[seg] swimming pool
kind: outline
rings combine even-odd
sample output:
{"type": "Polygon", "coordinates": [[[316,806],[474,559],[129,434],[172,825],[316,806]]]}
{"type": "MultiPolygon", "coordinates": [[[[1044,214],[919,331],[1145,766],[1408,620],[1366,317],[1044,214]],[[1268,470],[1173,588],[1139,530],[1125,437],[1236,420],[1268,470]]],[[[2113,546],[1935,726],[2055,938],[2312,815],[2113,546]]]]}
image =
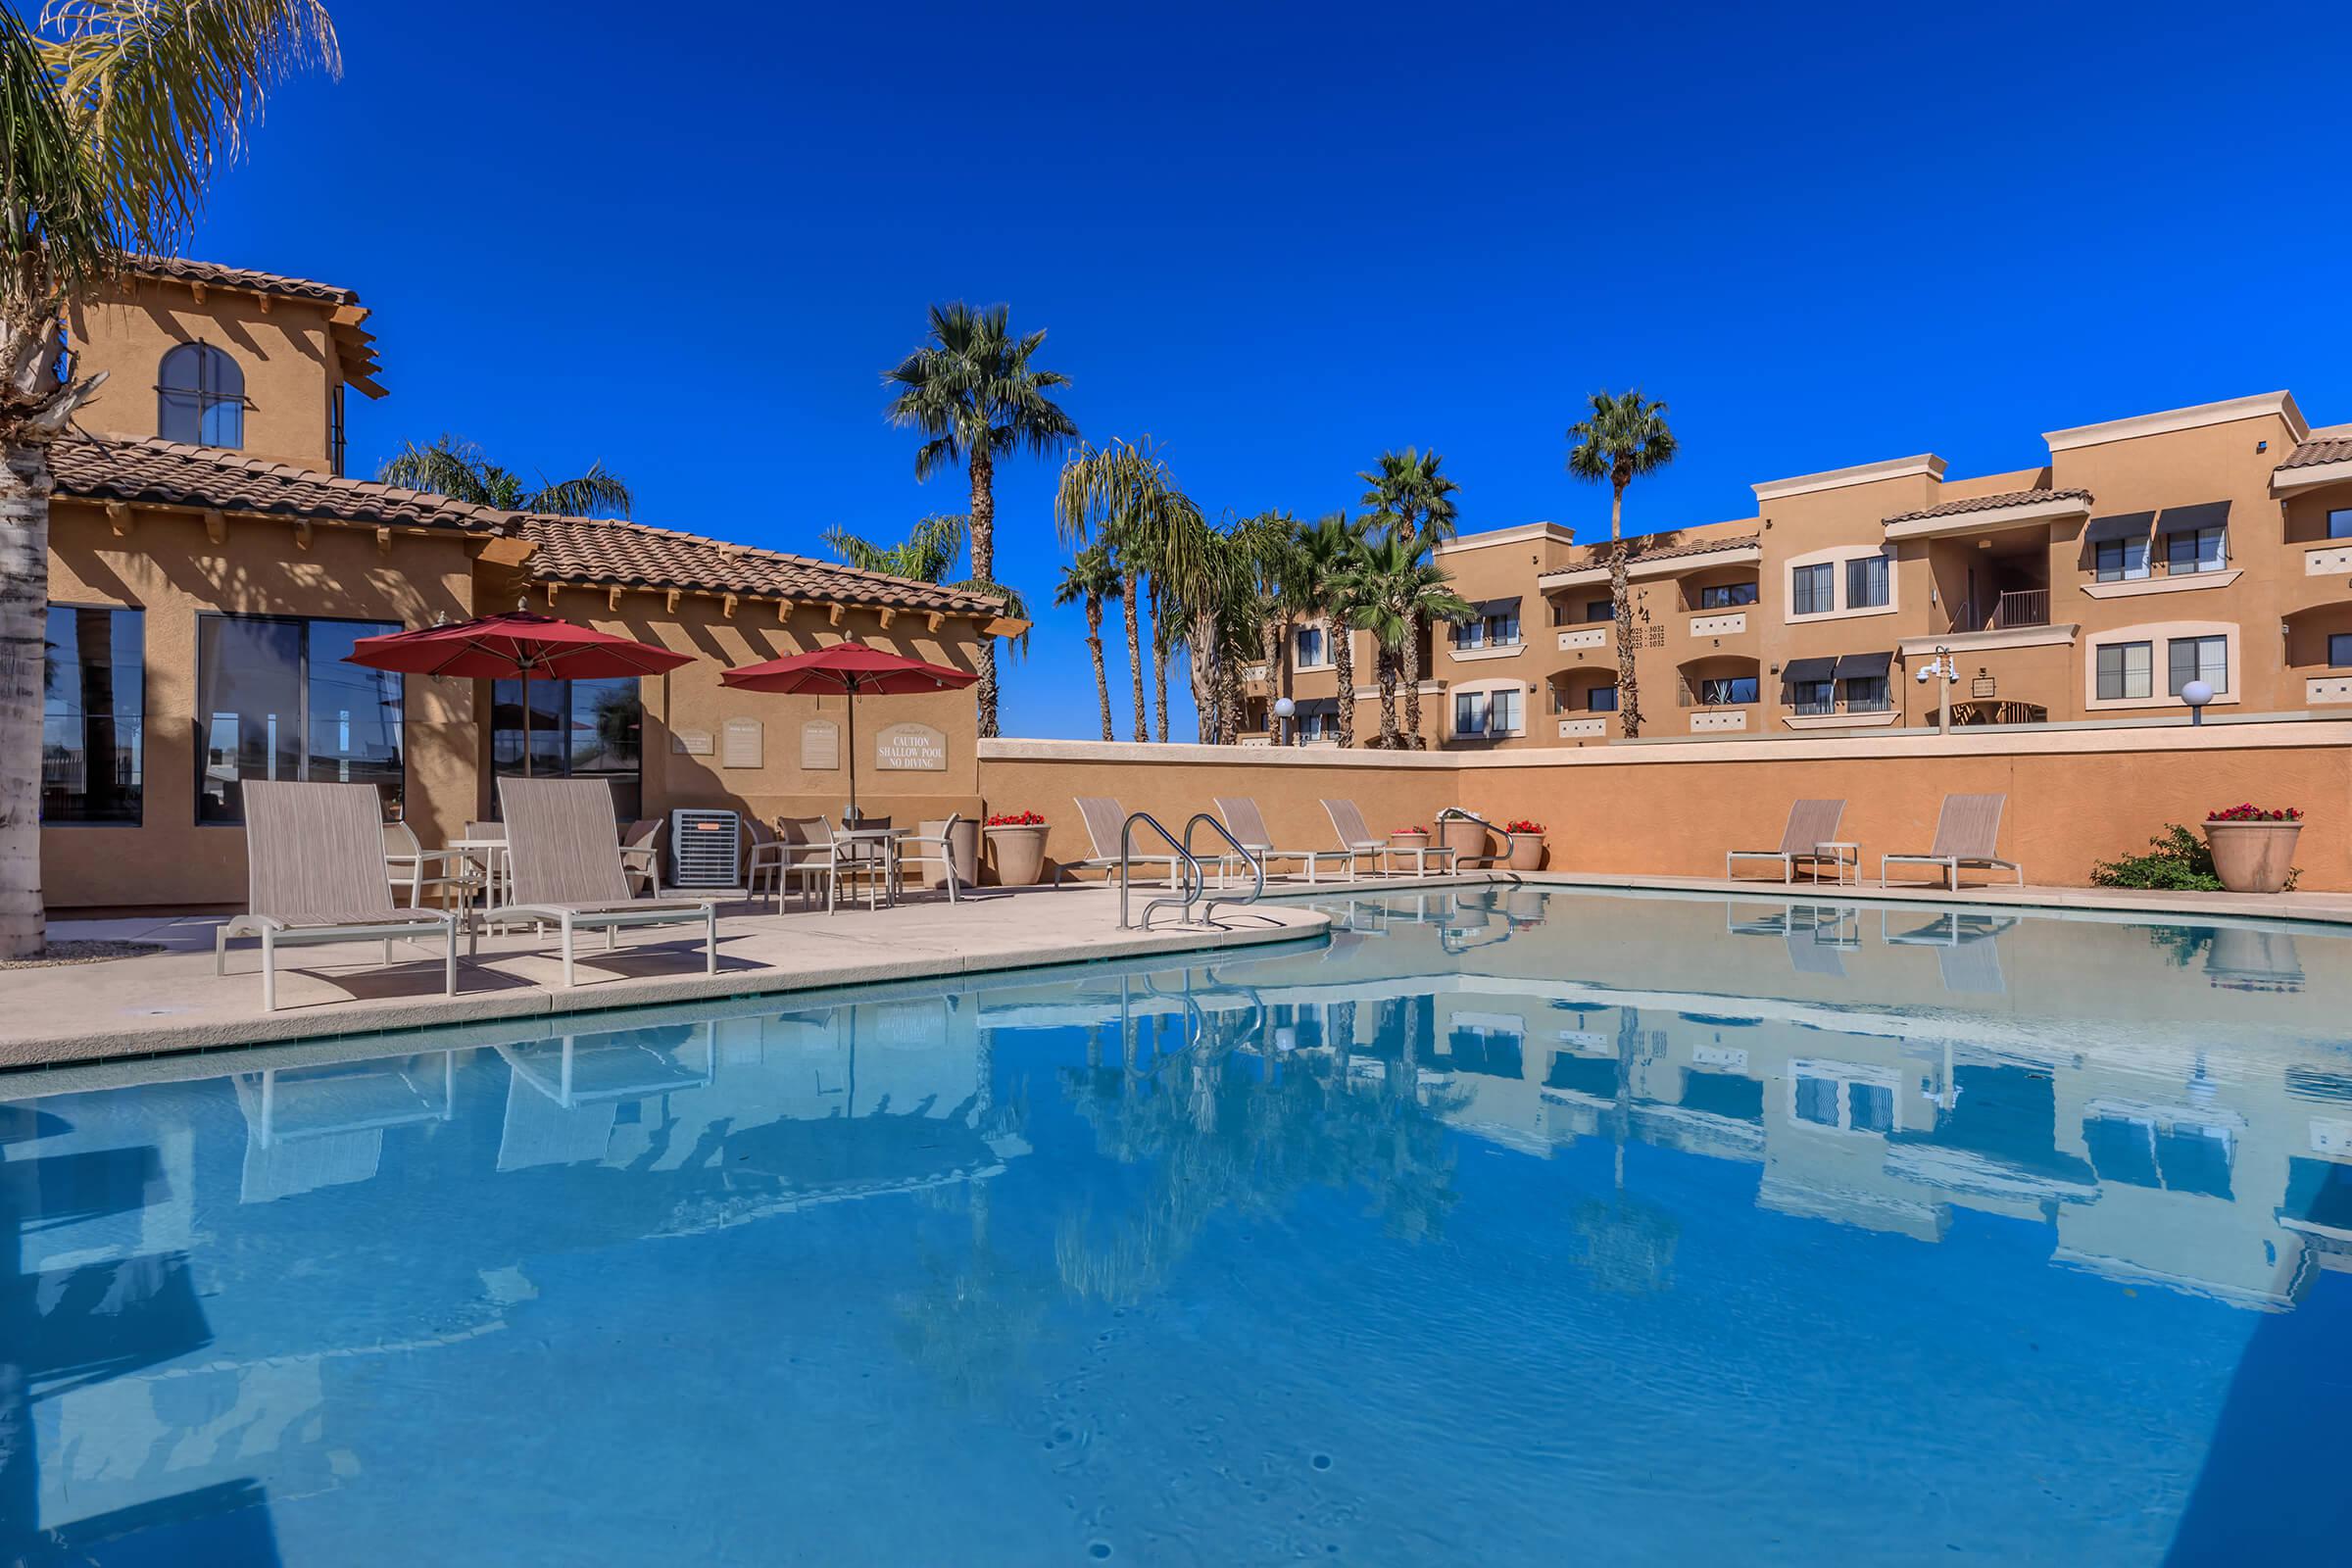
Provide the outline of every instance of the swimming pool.
{"type": "Polygon", "coordinates": [[[2278,926],[2187,927],[1814,902],[1576,895],[1491,888],[1336,903],[1333,939],[1183,969],[1103,967],[684,1011],[529,1025],[146,1063],[107,1088],[65,1072],[0,1081],[0,1201],[16,1240],[0,1304],[0,1560],[197,1563],[1822,1562],[2341,1560],[2352,1259],[2352,974],[2345,938],[2278,926]]]}

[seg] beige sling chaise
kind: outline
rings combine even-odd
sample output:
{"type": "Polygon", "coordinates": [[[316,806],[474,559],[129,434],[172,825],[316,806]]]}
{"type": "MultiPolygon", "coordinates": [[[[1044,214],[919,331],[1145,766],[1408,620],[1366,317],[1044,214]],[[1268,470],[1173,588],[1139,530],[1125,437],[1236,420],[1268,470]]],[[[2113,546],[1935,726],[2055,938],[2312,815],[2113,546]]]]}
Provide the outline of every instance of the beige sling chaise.
{"type": "Polygon", "coordinates": [[[716,900],[709,898],[640,900],[632,897],[615,829],[612,794],[605,779],[500,779],[500,793],[512,871],[507,904],[490,911],[488,918],[499,923],[547,923],[560,928],[563,986],[574,986],[574,932],[580,928],[604,928],[611,949],[620,928],[667,924],[702,924],[706,937],[706,973],[715,973],[716,900]]]}
{"type": "MultiPolygon", "coordinates": [[[[1115,798],[1073,798],[1086,827],[1094,855],[1074,862],[1056,862],[1054,877],[1056,885],[1071,871],[1082,869],[1101,869],[1106,873],[1105,880],[1110,880],[1120,868],[1120,845],[1127,815],[1115,798]]],[[[1164,866],[1171,887],[1179,880],[1181,858],[1171,854],[1136,854],[1128,858],[1131,870],[1164,866]]]]}
{"type": "Polygon", "coordinates": [[[1799,863],[1809,863],[1817,878],[1820,865],[1830,863],[1842,883],[1849,869],[1859,882],[1859,851],[1856,846],[1837,840],[1838,827],[1846,804],[1844,800],[1810,799],[1793,802],[1778,849],[1727,852],[1726,880],[1734,878],[1737,860],[1743,858],[1775,859],[1781,863],[1784,883],[1792,882],[1799,863]]]}
{"type": "Polygon", "coordinates": [[[1415,857],[1415,874],[1428,874],[1428,859],[1435,857],[1450,867],[1454,854],[1452,848],[1434,843],[1419,851],[1396,848],[1388,840],[1376,838],[1371,832],[1360,809],[1352,800],[1337,800],[1325,798],[1322,802],[1343,849],[1348,855],[1351,868],[1356,858],[1368,855],[1373,857],[1381,874],[1394,874],[1396,858],[1408,855],[1415,857]]]}
{"type": "Polygon", "coordinates": [[[1259,808],[1253,798],[1217,797],[1214,804],[1235,839],[1260,860],[1286,860],[1303,863],[1309,886],[1316,883],[1319,862],[1324,859],[1337,860],[1344,870],[1351,868],[1355,857],[1353,850],[1287,850],[1276,847],[1266,827],[1259,808]]]}
{"type": "Polygon", "coordinates": [[[445,945],[444,995],[456,995],[456,937],[463,920],[457,909],[396,908],[387,866],[380,799],[373,785],[246,780],[241,786],[249,865],[248,911],[217,928],[216,974],[225,974],[226,944],[233,938],[258,935],[262,946],[263,1009],[275,1010],[276,949],[290,945],[383,939],[385,966],[394,964],[393,942],[437,936],[445,945]]]}
{"type": "Polygon", "coordinates": [[[1949,795],[1943,798],[1933,847],[1927,854],[1882,856],[1882,886],[1887,886],[1887,866],[1892,863],[1934,864],[1943,870],[1950,891],[1958,891],[1958,873],[1963,866],[2012,870],[2018,886],[2023,887],[2022,864],[1997,857],[1998,832],[2006,795],[1996,794],[1949,795]]]}

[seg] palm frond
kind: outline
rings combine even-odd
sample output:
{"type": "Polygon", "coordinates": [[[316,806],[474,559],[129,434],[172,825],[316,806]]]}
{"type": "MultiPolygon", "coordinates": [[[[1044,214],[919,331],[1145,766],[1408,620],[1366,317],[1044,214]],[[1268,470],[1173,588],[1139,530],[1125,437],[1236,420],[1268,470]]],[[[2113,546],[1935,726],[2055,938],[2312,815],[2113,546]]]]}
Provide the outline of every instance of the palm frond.
{"type": "Polygon", "coordinates": [[[525,497],[522,510],[572,516],[595,516],[629,517],[634,498],[627,482],[596,462],[581,475],[564,480],[549,480],[542,472],[540,488],[525,497]]]}

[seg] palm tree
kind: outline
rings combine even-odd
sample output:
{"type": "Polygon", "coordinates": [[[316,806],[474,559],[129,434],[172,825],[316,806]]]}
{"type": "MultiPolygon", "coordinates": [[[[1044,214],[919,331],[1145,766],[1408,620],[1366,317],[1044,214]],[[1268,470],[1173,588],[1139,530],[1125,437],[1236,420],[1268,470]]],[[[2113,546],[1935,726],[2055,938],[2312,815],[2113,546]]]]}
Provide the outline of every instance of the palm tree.
{"type": "Polygon", "coordinates": [[[1395,748],[1400,744],[1396,721],[1396,670],[1403,664],[1398,649],[1416,635],[1418,626],[1431,621],[1463,621],[1475,613],[1475,608],[1452,591],[1449,576],[1403,537],[1389,531],[1368,545],[1348,586],[1353,625],[1372,632],[1381,650],[1382,747],[1395,748]]]}
{"type": "Polygon", "coordinates": [[[1148,435],[1140,443],[1115,440],[1101,448],[1081,444],[1062,467],[1055,500],[1056,527],[1065,543],[1101,542],[1108,549],[1119,576],[1133,687],[1135,742],[1149,740],[1150,714],[1146,692],[1146,648],[1152,652],[1151,676],[1157,689],[1159,740],[1167,740],[1165,673],[1173,629],[1163,611],[1165,575],[1189,569],[1198,541],[1208,529],[1196,504],[1176,484],[1148,435]],[[1138,621],[1145,607],[1147,578],[1153,630],[1147,644],[1138,621]]]}
{"type": "Polygon", "coordinates": [[[29,28],[14,7],[0,6],[0,129],[8,161],[0,184],[0,958],[28,956],[45,946],[38,837],[51,475],[48,452],[105,377],[75,377],[62,354],[64,314],[106,287],[137,253],[172,253],[196,224],[215,172],[235,159],[261,117],[268,88],[297,69],[314,66],[339,74],[339,46],[330,18],[317,0],[149,0],[142,4],[51,5],[29,28]]]}
{"type": "MultiPolygon", "coordinates": [[[[959,515],[931,514],[919,520],[907,539],[895,545],[880,545],[836,526],[826,529],[821,540],[842,562],[860,569],[944,586],[958,592],[993,597],[1003,602],[1003,614],[1016,620],[1028,620],[1026,605],[1017,590],[973,576],[952,581],[948,580],[968,541],[968,519],[959,515]]],[[[1029,633],[1024,631],[1012,640],[1015,653],[1026,654],[1029,633]]]]}
{"type": "Polygon", "coordinates": [[[537,487],[530,487],[517,473],[490,461],[479,445],[446,432],[428,446],[405,443],[401,451],[378,468],[378,482],[437,494],[479,506],[556,515],[628,517],[634,500],[627,482],[596,462],[577,477],[554,481],[541,472],[537,487]]]}
{"type": "Polygon", "coordinates": [[[1366,541],[1364,525],[1343,510],[1326,514],[1300,532],[1297,543],[1298,575],[1304,586],[1298,612],[1302,618],[1324,618],[1330,639],[1338,690],[1339,744],[1344,750],[1354,747],[1354,680],[1352,633],[1355,605],[1349,594],[1366,541]]]}
{"type": "Polygon", "coordinates": [[[1269,680],[1267,728],[1273,739],[1281,740],[1271,707],[1277,698],[1292,696],[1293,683],[1288,660],[1281,658],[1285,633],[1293,622],[1308,612],[1315,586],[1306,574],[1306,563],[1300,544],[1304,526],[1288,513],[1263,513],[1254,520],[1260,530],[1257,560],[1257,617],[1260,630],[1260,657],[1269,680]]]}
{"type": "Polygon", "coordinates": [[[1567,429],[1571,446],[1566,465],[1570,473],[1589,482],[1609,482],[1612,491],[1610,578],[1618,662],[1619,723],[1626,738],[1638,737],[1642,722],[1634,657],[1632,614],[1622,521],[1622,496],[1633,479],[1667,466],[1677,454],[1678,443],[1666,420],[1667,406],[1663,401],[1645,402],[1638,387],[1620,397],[1603,390],[1589,396],[1591,416],[1567,429]]]}
{"type": "Polygon", "coordinates": [[[1125,599],[1125,585],[1107,547],[1099,541],[1080,550],[1061,575],[1053,600],[1057,607],[1082,604],[1089,631],[1086,639],[1092,658],[1099,698],[1102,737],[1106,743],[1115,739],[1114,726],[1102,634],[1104,602],[1125,599]]]}
{"type": "MultiPolygon", "coordinates": [[[[1371,509],[1370,523],[1412,544],[1417,551],[1428,551],[1453,537],[1458,513],[1452,498],[1460,487],[1439,472],[1443,457],[1433,450],[1425,456],[1410,447],[1402,453],[1383,453],[1378,470],[1357,474],[1369,487],[1359,503],[1371,509]]],[[[1424,745],[1420,724],[1420,623],[1416,618],[1401,643],[1401,669],[1404,686],[1406,745],[1417,750],[1424,745]]]]}
{"type": "MultiPolygon", "coordinates": [[[[1078,436],[1076,423],[1047,394],[1069,384],[1066,377],[1031,364],[1047,335],[1042,330],[1015,337],[1009,327],[1008,307],[998,305],[978,310],[960,302],[930,307],[928,340],[884,375],[884,384],[897,390],[887,415],[892,422],[927,436],[914,461],[919,481],[951,464],[964,464],[968,470],[971,568],[974,579],[993,584],[995,529],[994,471],[998,456],[1022,452],[1044,456],[1078,436]]],[[[978,650],[978,735],[990,739],[998,734],[998,679],[994,645],[984,637],[978,650]]]]}

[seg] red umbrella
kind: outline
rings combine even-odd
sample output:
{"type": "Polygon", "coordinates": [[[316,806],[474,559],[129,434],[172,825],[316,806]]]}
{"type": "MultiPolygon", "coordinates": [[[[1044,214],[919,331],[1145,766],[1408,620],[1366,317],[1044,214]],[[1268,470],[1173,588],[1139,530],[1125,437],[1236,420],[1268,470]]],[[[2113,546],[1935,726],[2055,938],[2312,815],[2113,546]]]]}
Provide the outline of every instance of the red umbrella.
{"type": "Polygon", "coordinates": [[[692,657],[544,615],[519,610],[466,621],[358,639],[345,662],[396,672],[480,679],[519,679],[522,683],[524,773],[531,773],[529,682],[534,678],[603,678],[666,672],[692,661],[692,657]]]}
{"type": "Polygon", "coordinates": [[[968,687],[978,680],[977,674],[892,654],[853,639],[806,653],[721,672],[721,685],[740,689],[790,694],[844,693],[848,697],[850,820],[856,821],[856,698],[860,695],[905,695],[968,687]]]}

